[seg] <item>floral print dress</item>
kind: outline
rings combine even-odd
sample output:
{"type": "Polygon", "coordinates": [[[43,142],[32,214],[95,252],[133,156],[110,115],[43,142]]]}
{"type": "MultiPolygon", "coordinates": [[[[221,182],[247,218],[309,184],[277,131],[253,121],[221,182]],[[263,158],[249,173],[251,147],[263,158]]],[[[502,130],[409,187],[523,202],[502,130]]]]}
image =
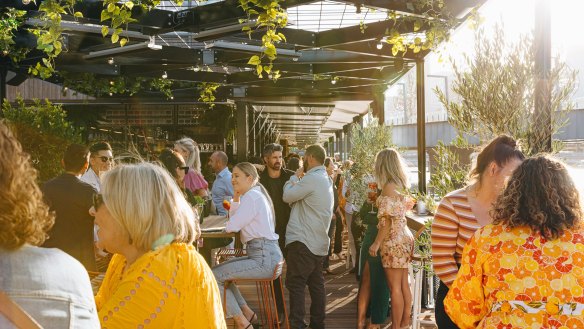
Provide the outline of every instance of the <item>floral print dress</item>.
{"type": "Polygon", "coordinates": [[[395,268],[393,269],[407,268],[411,261],[414,244],[414,237],[407,226],[407,222],[404,214],[413,207],[413,200],[407,196],[403,197],[381,196],[377,200],[379,221],[378,228],[383,228],[386,224],[391,226],[388,234],[384,239],[381,248],[382,267],[387,268],[395,268]]]}
{"type": "Polygon", "coordinates": [[[461,328],[493,328],[500,329],[523,328],[557,328],[567,329],[584,328],[584,230],[567,230],[557,240],[549,241],[526,226],[511,228],[501,225],[487,225],[477,231],[464,248],[462,266],[444,302],[446,311],[452,320],[461,328]]]}

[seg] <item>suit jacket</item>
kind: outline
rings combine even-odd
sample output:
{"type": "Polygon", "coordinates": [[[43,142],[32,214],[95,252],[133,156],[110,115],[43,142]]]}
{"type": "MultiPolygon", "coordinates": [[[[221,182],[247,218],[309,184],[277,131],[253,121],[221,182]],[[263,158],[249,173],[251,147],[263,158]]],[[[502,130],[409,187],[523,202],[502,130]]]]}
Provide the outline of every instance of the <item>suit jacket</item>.
{"type": "Polygon", "coordinates": [[[96,271],[94,244],[94,219],[89,213],[93,200],[93,195],[97,192],[92,186],[82,181],[73,174],[65,173],[45,183],[42,189],[46,201],[52,211],[55,211],[56,215],[55,225],[48,233],[49,237],[46,241],[43,246],[48,247],[59,248],[78,260],[85,266],[87,270],[96,271]]]}

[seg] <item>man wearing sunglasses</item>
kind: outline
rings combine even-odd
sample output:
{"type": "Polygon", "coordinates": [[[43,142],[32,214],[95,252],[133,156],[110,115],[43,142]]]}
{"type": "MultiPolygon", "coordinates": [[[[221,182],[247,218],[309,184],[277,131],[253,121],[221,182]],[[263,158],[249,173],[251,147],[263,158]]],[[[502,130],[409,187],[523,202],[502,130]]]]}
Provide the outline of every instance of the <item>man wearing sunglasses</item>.
{"type": "Polygon", "coordinates": [[[90,168],[85,172],[81,178],[81,180],[89,184],[95,188],[99,192],[100,190],[100,180],[99,178],[102,173],[112,169],[114,163],[113,158],[113,153],[110,144],[104,141],[93,144],[90,148],[90,168]]]}

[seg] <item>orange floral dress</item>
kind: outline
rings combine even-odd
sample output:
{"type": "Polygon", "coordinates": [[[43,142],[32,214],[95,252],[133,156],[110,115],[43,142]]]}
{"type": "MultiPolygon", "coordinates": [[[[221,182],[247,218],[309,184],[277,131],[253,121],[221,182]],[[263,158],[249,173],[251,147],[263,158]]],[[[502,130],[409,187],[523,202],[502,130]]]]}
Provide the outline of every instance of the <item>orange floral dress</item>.
{"type": "Polygon", "coordinates": [[[378,228],[381,228],[387,225],[386,220],[390,220],[391,227],[388,234],[384,239],[381,248],[382,267],[387,268],[407,268],[411,261],[414,244],[414,239],[412,234],[407,226],[407,222],[404,214],[413,207],[414,202],[409,196],[399,198],[388,196],[380,196],[377,200],[379,221],[378,228]]]}
{"type": "Polygon", "coordinates": [[[566,231],[556,240],[548,241],[539,234],[526,227],[511,228],[500,225],[487,225],[477,231],[464,248],[462,266],[444,302],[446,312],[460,328],[494,328],[498,329],[525,328],[584,328],[584,231],[577,229],[566,231]]]}

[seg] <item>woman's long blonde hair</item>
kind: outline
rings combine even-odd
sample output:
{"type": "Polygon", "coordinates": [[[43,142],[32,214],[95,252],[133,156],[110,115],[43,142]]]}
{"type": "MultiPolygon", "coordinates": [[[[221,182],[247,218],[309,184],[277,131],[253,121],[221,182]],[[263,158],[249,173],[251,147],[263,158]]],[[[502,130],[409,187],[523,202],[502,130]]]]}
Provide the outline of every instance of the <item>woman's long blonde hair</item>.
{"type": "Polygon", "coordinates": [[[379,189],[382,189],[385,184],[392,182],[396,184],[401,189],[406,189],[410,187],[406,173],[407,166],[399,153],[394,148],[387,148],[378,152],[376,156],[375,167],[375,179],[379,189]]]}

